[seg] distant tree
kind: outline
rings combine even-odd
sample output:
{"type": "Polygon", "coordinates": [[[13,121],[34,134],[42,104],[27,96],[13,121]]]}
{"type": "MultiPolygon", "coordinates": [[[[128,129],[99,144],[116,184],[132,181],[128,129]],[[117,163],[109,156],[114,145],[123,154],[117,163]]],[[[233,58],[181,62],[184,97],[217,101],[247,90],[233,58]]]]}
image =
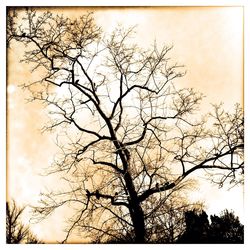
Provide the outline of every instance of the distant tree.
{"type": "Polygon", "coordinates": [[[21,220],[21,216],[25,208],[25,207],[21,208],[17,207],[15,201],[10,202],[12,203],[7,202],[6,205],[6,243],[11,244],[19,244],[23,243],[30,244],[35,244],[42,243],[42,241],[38,240],[36,236],[30,231],[29,227],[24,225],[21,220]]]}
{"type": "Polygon", "coordinates": [[[211,114],[200,115],[199,106],[203,95],[190,88],[177,88],[172,82],[185,75],[181,67],[169,60],[169,51],[173,48],[168,46],[159,47],[155,42],[150,49],[143,49],[132,40],[134,29],[117,28],[109,35],[103,33],[100,27],[96,26],[92,13],[74,19],[42,10],[9,8],[8,12],[7,27],[7,44],[16,46],[16,41],[24,46],[24,56],[22,62],[28,63],[33,71],[39,72],[39,79],[24,84],[24,88],[30,90],[31,101],[40,101],[46,106],[52,120],[43,129],[58,133],[57,144],[61,150],[48,172],[61,175],[68,185],[68,190],[64,189],[44,194],[40,206],[34,208],[34,212],[38,219],[44,219],[59,207],[70,205],[74,211],[68,225],[65,243],[76,228],[88,237],[102,241],[121,239],[128,232],[132,232],[133,241],[137,243],[146,243],[148,232],[157,230],[150,221],[157,221],[154,212],[161,207],[163,210],[170,193],[176,190],[192,173],[203,170],[210,173],[212,180],[222,185],[227,182],[236,183],[241,182],[244,168],[243,151],[244,143],[243,128],[244,124],[242,108],[238,104],[232,113],[226,112],[221,105],[215,106],[211,114]]]}
{"type": "Polygon", "coordinates": [[[190,210],[192,211],[187,211],[185,214],[185,220],[186,228],[184,233],[178,240],[179,243],[208,243],[209,225],[208,217],[205,211],[203,211],[199,212],[195,210],[190,210]]]}
{"type": "Polygon", "coordinates": [[[244,226],[240,222],[238,217],[234,215],[234,213],[227,210],[223,211],[220,216],[212,215],[211,217],[210,215],[211,223],[209,222],[207,214],[203,210],[202,212],[198,212],[195,210],[185,212],[185,221],[186,227],[185,232],[181,235],[177,241],[179,243],[244,243],[244,226]]]}
{"type": "Polygon", "coordinates": [[[224,210],[220,215],[220,216],[213,215],[209,218],[211,218],[210,232],[209,236],[212,243],[244,243],[244,227],[240,222],[238,216],[237,216],[232,212],[227,211],[229,210],[224,210]]]}

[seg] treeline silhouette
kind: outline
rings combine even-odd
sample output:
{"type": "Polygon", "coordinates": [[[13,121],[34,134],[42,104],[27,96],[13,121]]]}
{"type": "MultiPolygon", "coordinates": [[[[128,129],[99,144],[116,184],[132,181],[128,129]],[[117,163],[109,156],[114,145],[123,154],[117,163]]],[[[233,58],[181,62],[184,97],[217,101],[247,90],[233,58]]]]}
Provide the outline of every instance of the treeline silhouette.
{"type": "MultiPolygon", "coordinates": [[[[166,238],[156,239],[152,242],[147,243],[164,243],[193,244],[208,244],[212,243],[216,244],[220,243],[229,244],[235,243],[236,244],[244,244],[244,227],[241,223],[238,217],[234,213],[233,211],[229,211],[226,209],[219,215],[210,215],[210,221],[206,212],[202,210],[203,211],[194,210],[186,211],[184,215],[185,229],[183,233],[178,236],[176,242],[169,241],[168,233],[166,233],[166,238]]],[[[135,243],[131,239],[131,232],[127,232],[129,233],[122,239],[118,240],[117,239],[106,242],[107,243],[135,243]]],[[[162,229],[164,226],[162,224],[162,229]]]]}
{"type": "Polygon", "coordinates": [[[219,216],[215,215],[211,215],[209,221],[207,213],[204,211],[200,212],[193,211],[189,211],[185,213],[185,217],[186,229],[184,233],[180,237],[176,243],[244,243],[244,226],[240,222],[238,217],[233,214],[235,213],[224,210],[219,216]]]}
{"type": "MultiPolygon", "coordinates": [[[[181,227],[184,227],[183,231],[176,236],[174,242],[170,236],[171,232],[165,230],[165,225],[155,225],[158,227],[158,231],[162,234],[157,234],[153,241],[152,240],[146,243],[176,243],[180,244],[193,243],[191,244],[197,243],[202,244],[207,243],[235,243],[240,244],[244,243],[244,227],[237,216],[233,212],[226,209],[219,215],[211,215],[210,218],[204,210],[192,209],[194,210],[189,210],[183,213],[183,219],[181,227]]],[[[6,243],[11,244],[38,244],[45,243],[40,240],[31,232],[30,228],[22,223],[21,217],[25,207],[19,208],[13,200],[11,203],[7,202],[6,205],[6,243]]],[[[118,238],[105,242],[108,244],[131,243],[135,243],[135,237],[132,231],[127,231],[122,238],[118,238]]],[[[97,239],[91,243],[100,243],[97,239]]]]}

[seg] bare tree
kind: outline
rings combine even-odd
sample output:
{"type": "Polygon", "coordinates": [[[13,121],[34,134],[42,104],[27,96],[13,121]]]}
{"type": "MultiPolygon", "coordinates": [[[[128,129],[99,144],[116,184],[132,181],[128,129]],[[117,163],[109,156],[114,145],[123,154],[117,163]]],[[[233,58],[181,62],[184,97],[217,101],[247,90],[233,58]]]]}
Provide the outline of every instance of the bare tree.
{"type": "Polygon", "coordinates": [[[199,112],[199,106],[203,96],[190,88],[179,89],[173,84],[173,80],[184,76],[183,67],[171,63],[168,52],[173,48],[166,46],[159,48],[156,43],[146,51],[133,42],[134,28],[126,29],[119,27],[110,35],[103,35],[101,29],[95,25],[92,13],[74,19],[30,9],[23,11],[9,9],[7,24],[7,41],[9,46],[12,39],[26,45],[22,62],[32,64],[32,71],[40,71],[41,78],[34,82],[25,84],[23,88],[30,89],[31,101],[41,101],[48,110],[51,120],[43,129],[58,134],[58,145],[61,151],[48,171],[52,173],[61,173],[70,189],[44,194],[40,207],[35,208],[35,214],[41,218],[45,218],[57,208],[68,204],[75,209],[67,229],[66,242],[73,230],[78,229],[88,235],[98,237],[104,241],[110,239],[118,239],[125,234],[124,228],[129,228],[133,235],[130,240],[139,243],[145,242],[150,219],[149,215],[153,216],[156,209],[164,206],[170,194],[176,190],[191,173],[202,170],[211,175],[212,180],[222,185],[227,181],[234,183],[241,182],[244,167],[243,158],[243,112],[238,104],[233,114],[225,112],[222,106],[215,106],[213,112],[203,117],[199,112]]]}
{"type": "Polygon", "coordinates": [[[6,204],[6,243],[11,244],[22,244],[20,243],[33,244],[42,243],[30,230],[28,226],[25,226],[22,222],[21,217],[25,207],[21,208],[17,207],[15,202],[13,201],[12,200],[11,205],[8,201],[6,204]]]}

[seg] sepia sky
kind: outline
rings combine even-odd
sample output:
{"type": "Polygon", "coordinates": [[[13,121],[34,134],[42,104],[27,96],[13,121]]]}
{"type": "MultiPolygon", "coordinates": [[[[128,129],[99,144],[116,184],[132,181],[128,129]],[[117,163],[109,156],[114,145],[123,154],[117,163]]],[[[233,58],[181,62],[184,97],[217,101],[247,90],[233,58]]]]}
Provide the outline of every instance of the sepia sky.
{"type": "MultiPolygon", "coordinates": [[[[105,33],[111,32],[118,23],[126,27],[137,25],[136,30],[135,41],[144,48],[150,47],[156,39],[158,45],[166,44],[174,46],[170,54],[173,61],[184,65],[187,72],[186,76],[175,81],[177,87],[193,87],[207,96],[202,105],[203,112],[207,112],[210,108],[210,103],[224,103],[226,109],[230,110],[236,102],[243,103],[243,9],[239,7],[160,7],[98,8],[66,8],[50,9],[55,12],[73,17],[83,14],[86,10],[93,11],[97,25],[100,25],[105,33]]],[[[49,165],[57,151],[55,144],[55,135],[46,133],[42,135],[40,131],[47,119],[46,110],[38,103],[27,103],[28,95],[18,85],[30,82],[39,78],[39,73],[29,73],[29,65],[18,63],[22,58],[23,46],[14,42],[8,53],[8,84],[7,88],[8,98],[8,145],[7,196],[16,200],[18,204],[36,204],[39,199],[40,192],[52,189],[56,186],[61,185],[60,180],[52,176],[42,176],[43,169],[49,165]]],[[[201,179],[202,184],[191,196],[192,200],[205,201],[208,213],[217,213],[226,208],[235,210],[237,215],[243,216],[243,187],[237,187],[229,191],[205,184],[201,179]]],[[[49,219],[31,226],[35,233],[43,240],[54,242],[62,240],[64,235],[62,229],[66,225],[62,220],[64,211],[60,210],[49,219]]],[[[30,215],[28,213],[25,218],[27,223],[30,215]]]]}

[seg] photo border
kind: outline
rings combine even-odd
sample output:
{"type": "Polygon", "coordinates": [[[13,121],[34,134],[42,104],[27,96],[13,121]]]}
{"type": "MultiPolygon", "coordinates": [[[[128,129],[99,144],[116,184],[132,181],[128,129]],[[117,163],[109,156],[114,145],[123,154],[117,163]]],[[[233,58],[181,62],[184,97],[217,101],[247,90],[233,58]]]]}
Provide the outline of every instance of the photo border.
{"type": "MultiPolygon", "coordinates": [[[[249,115],[250,110],[249,109],[250,99],[248,96],[250,92],[249,63],[250,52],[249,47],[250,43],[249,34],[250,30],[249,5],[250,0],[206,0],[202,1],[198,0],[192,1],[187,0],[185,1],[171,0],[167,1],[161,0],[129,0],[125,1],[105,0],[82,0],[60,1],[51,4],[52,0],[35,1],[37,0],[2,0],[0,4],[0,23],[1,45],[0,49],[1,57],[1,64],[0,107],[0,155],[2,171],[0,182],[1,184],[0,207],[1,214],[0,221],[0,249],[21,248],[39,249],[40,247],[43,249],[62,249],[79,249],[83,248],[94,249],[100,249],[98,248],[108,249],[118,247],[115,245],[108,245],[76,244],[61,245],[57,244],[35,245],[11,245],[5,243],[5,233],[6,185],[6,163],[7,159],[6,154],[7,133],[6,116],[7,111],[6,108],[6,86],[7,74],[5,37],[6,31],[6,6],[46,6],[50,7],[57,6],[137,6],[244,6],[244,100],[245,124],[245,129],[246,147],[244,156],[247,163],[249,163],[249,139],[250,120],[249,115]]],[[[245,204],[244,208],[245,214],[243,223],[245,230],[245,243],[242,245],[237,245],[237,249],[249,249],[250,244],[249,215],[248,216],[250,198],[248,193],[249,187],[249,170],[246,170],[245,177],[245,193],[244,198],[245,204]]],[[[198,245],[200,244],[190,245],[165,244],[161,245],[155,244],[144,244],[146,245],[132,246],[138,248],[168,248],[175,249],[190,248],[194,249],[202,247],[209,249],[217,247],[231,249],[235,248],[234,244],[228,245],[214,245],[210,244],[198,245]]],[[[125,249],[132,245],[123,245],[119,244],[119,248],[125,249]]]]}

